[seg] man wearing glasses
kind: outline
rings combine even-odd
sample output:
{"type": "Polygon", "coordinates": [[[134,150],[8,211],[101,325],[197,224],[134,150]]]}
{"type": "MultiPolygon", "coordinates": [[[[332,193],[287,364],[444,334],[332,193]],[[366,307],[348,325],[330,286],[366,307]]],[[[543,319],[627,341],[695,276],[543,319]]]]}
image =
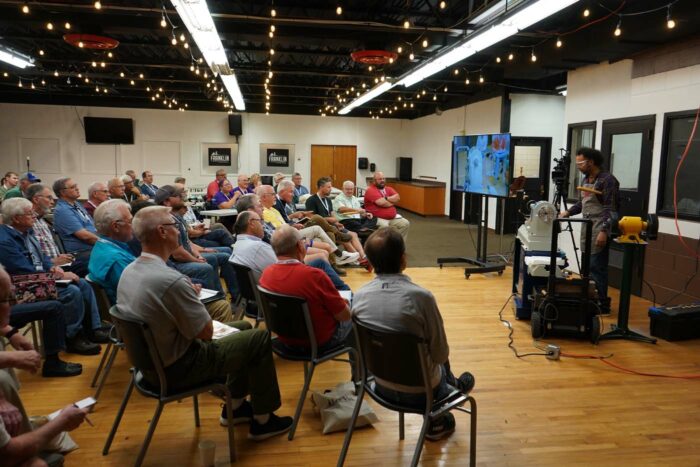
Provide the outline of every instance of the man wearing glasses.
{"type": "Polygon", "coordinates": [[[60,178],[53,183],[53,190],[58,199],[54,213],[54,227],[61,239],[67,252],[87,255],[98,238],[94,224],[92,219],[85,209],[78,203],[80,193],[77,182],[69,178],[60,178]]]}
{"type": "Polygon", "coordinates": [[[95,182],[88,187],[88,198],[83,205],[84,208],[88,213],[91,217],[94,217],[94,211],[100,204],[109,199],[109,191],[107,187],[104,183],[100,182],[95,182]]]}
{"type": "MultiPolygon", "coordinates": [[[[582,213],[583,217],[592,221],[592,241],[590,261],[590,274],[596,285],[601,313],[610,314],[610,300],[607,295],[608,281],[608,267],[611,221],[611,215],[619,211],[619,182],[612,174],[602,169],[603,159],[601,152],[592,148],[582,147],[577,150],[576,161],[577,168],[584,176],[581,185],[589,190],[580,190],[580,198],[578,202],[562,214],[564,218],[582,213]]],[[[582,249],[585,243],[581,240],[582,249]]],[[[586,232],[582,231],[582,239],[586,232]]]]}

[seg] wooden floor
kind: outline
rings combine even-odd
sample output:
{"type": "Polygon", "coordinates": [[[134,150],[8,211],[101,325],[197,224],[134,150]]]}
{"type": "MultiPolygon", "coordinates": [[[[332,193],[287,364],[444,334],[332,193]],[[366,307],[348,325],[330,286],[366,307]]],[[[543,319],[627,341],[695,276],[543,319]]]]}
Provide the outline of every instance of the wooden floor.
{"type": "MultiPolygon", "coordinates": [[[[474,276],[465,281],[461,268],[419,268],[406,271],[416,282],[430,289],[437,298],[445,322],[451,350],[450,357],[454,372],[469,370],[477,377],[474,395],[478,404],[477,464],[484,466],[641,465],[700,465],[700,381],[627,375],[597,361],[566,358],[554,362],[541,357],[517,359],[507,347],[507,329],[497,318],[497,313],[508,297],[511,281],[508,270],[504,276],[474,276]]],[[[128,379],[126,355],[122,352],[92,417],[94,428],[85,424],[72,434],[81,447],[67,458],[67,466],[131,466],[151,418],[155,403],[134,393],[109,456],[103,458],[101,451],[128,379]]],[[[210,396],[201,396],[202,428],[194,429],[191,400],[166,406],[144,464],[154,466],[199,465],[197,442],[211,438],[217,442],[217,458],[227,455],[226,430],[218,425],[219,401],[210,396]]],[[[321,435],[319,419],[307,401],[294,442],[280,436],[257,444],[246,439],[247,425],[236,427],[237,465],[335,466],[344,433],[321,435]]],[[[654,345],[623,341],[606,341],[597,346],[584,341],[556,339],[563,352],[598,355],[613,353],[612,362],[641,371],[671,374],[700,374],[700,340],[673,343],[662,341],[654,345]]],[[[381,420],[373,427],[356,431],[346,465],[400,466],[409,463],[420,424],[419,417],[407,415],[406,441],[399,442],[397,415],[372,404],[381,420]]],[[[70,356],[72,361],[80,361],[86,367],[83,376],[66,379],[46,379],[22,373],[24,403],[31,414],[44,414],[91,394],[89,383],[99,358],[70,356]]],[[[468,417],[456,412],[458,427],[453,437],[441,442],[427,442],[422,457],[422,465],[468,465],[468,417]]],[[[284,404],[278,413],[292,415],[302,382],[302,365],[277,359],[276,364],[284,404]]],[[[320,366],[311,387],[320,391],[350,378],[347,365],[332,362],[320,366]]],[[[537,351],[532,345],[528,322],[514,321],[510,305],[503,315],[514,323],[515,344],[521,353],[537,351]]],[[[648,334],[647,301],[633,298],[630,328],[648,334]]],[[[353,269],[348,275],[348,282],[354,290],[371,278],[369,274],[353,269]]],[[[616,318],[605,318],[605,328],[616,318]]]]}

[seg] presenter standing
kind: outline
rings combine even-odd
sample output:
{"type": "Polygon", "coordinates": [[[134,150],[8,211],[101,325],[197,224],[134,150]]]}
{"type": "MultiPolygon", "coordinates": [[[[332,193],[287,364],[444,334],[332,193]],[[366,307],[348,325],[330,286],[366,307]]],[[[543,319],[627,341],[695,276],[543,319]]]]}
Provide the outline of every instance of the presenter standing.
{"type": "Polygon", "coordinates": [[[364,195],[365,210],[377,219],[377,225],[380,227],[388,226],[398,231],[405,241],[407,237],[410,222],[398,214],[395,206],[400,200],[400,196],[393,188],[385,186],[385,178],[383,173],[378,171],[373,174],[373,184],[368,187],[364,195]]]}
{"type": "MultiPolygon", "coordinates": [[[[590,274],[596,285],[601,312],[605,314],[610,314],[610,300],[607,295],[611,218],[613,214],[619,212],[619,182],[613,175],[602,168],[603,157],[600,151],[586,147],[580,147],[576,155],[576,165],[578,169],[584,176],[578,202],[562,214],[564,218],[582,213],[584,218],[592,220],[592,241],[590,263],[590,274]]],[[[583,240],[580,246],[585,247],[583,240]]]]}

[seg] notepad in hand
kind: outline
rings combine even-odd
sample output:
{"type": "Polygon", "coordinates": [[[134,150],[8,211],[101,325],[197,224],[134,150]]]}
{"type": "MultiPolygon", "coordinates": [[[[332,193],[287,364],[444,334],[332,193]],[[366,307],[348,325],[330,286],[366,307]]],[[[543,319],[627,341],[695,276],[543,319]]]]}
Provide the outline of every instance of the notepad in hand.
{"type": "Polygon", "coordinates": [[[239,329],[232,327],[218,321],[213,320],[213,334],[212,339],[217,340],[240,331],[239,329]]]}
{"type": "MultiPolygon", "coordinates": [[[[80,409],[88,408],[96,404],[97,401],[92,397],[88,397],[84,399],[74,403],[74,406],[80,409]]],[[[48,419],[51,420],[55,419],[60,413],[64,409],[60,409],[52,413],[47,416],[48,419]]]]}
{"type": "Polygon", "coordinates": [[[202,288],[199,294],[198,298],[202,301],[208,300],[209,299],[217,295],[219,292],[215,290],[204,288],[202,288]]]}

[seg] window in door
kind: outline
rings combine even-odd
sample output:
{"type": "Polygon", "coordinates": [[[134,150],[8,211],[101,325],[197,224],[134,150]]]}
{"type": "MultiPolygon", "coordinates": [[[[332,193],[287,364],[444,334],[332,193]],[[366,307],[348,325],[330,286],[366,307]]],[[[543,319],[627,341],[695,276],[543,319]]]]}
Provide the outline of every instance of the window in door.
{"type": "Polygon", "coordinates": [[[567,147],[570,152],[571,157],[571,161],[569,177],[569,190],[567,196],[569,200],[578,200],[578,193],[576,189],[581,175],[576,167],[575,160],[576,153],[580,147],[594,147],[595,142],[596,122],[591,122],[570,124],[568,128],[568,140],[567,147]]]}

